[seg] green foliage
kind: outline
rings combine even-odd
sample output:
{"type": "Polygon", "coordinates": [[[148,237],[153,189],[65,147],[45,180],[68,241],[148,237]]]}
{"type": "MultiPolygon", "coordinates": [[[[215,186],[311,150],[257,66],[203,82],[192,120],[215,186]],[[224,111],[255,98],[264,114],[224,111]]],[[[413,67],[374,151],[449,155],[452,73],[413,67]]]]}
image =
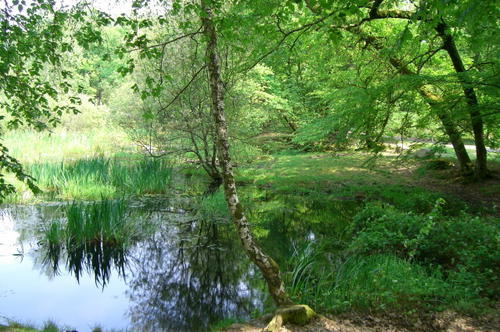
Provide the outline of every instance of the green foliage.
{"type": "MultiPolygon", "coordinates": [[[[78,97],[69,93],[74,84],[70,81],[72,72],[61,66],[61,56],[72,51],[74,43],[86,46],[100,40],[100,34],[95,32],[87,22],[87,12],[75,8],[75,11],[57,10],[53,1],[41,1],[27,3],[16,1],[10,5],[7,1],[0,15],[3,45],[0,51],[0,77],[2,81],[0,104],[2,125],[2,129],[14,129],[24,125],[39,130],[45,129],[58,123],[61,115],[65,112],[77,112],[78,97]],[[60,92],[68,94],[68,103],[58,103],[60,92]],[[58,73],[58,75],[47,75],[47,69],[58,73]],[[70,24],[74,29],[66,30],[70,24]]],[[[37,188],[16,159],[12,158],[4,145],[0,145],[2,152],[0,156],[0,198],[4,199],[5,195],[13,192],[13,186],[6,183],[3,176],[5,172],[14,174],[18,180],[25,183],[32,190],[36,192],[37,188]]],[[[97,24],[105,24],[110,21],[103,13],[95,15],[97,24]]]]}
{"type": "Polygon", "coordinates": [[[352,226],[352,231],[354,238],[350,246],[350,250],[355,253],[367,254],[378,253],[390,253],[398,255],[401,257],[413,257],[423,238],[429,233],[435,222],[431,216],[424,217],[410,213],[403,213],[390,206],[385,207],[377,204],[378,205],[369,205],[354,218],[352,226]]]}
{"type": "Polygon", "coordinates": [[[439,276],[430,274],[422,267],[390,254],[386,254],[362,256],[353,256],[343,260],[336,259],[332,261],[324,250],[308,246],[305,251],[296,253],[291,260],[293,268],[287,279],[291,296],[301,303],[308,303],[321,310],[325,310],[341,312],[347,310],[391,311],[402,307],[409,312],[416,309],[423,310],[434,309],[437,303],[441,302],[446,293],[447,285],[439,276]]]}
{"type": "MultiPolygon", "coordinates": [[[[482,143],[470,133],[480,124],[490,147],[498,146],[498,11],[493,1],[425,1],[414,7],[409,1],[373,1],[364,3],[333,1],[210,1],[217,31],[225,101],[234,162],[241,165],[260,159],[253,167],[238,171],[238,180],[253,189],[243,189],[249,218],[260,241],[274,236],[267,226],[279,224],[308,236],[311,229],[331,242],[317,248],[311,245],[294,255],[289,282],[293,296],[326,308],[393,309],[399,307],[423,309],[457,306],[465,310],[498,292],[498,228],[491,220],[460,213],[466,205],[422,188],[406,186],[412,180],[392,172],[391,157],[368,160],[379,169],[369,168],[366,155],[352,151],[340,158],[337,154],[299,154],[294,148],[312,151],[367,149],[381,153],[385,136],[418,137],[448,142],[454,136],[448,131],[454,127],[459,138],[474,139],[479,148],[482,143]],[[367,204],[349,225],[352,213],[365,202],[380,201],[367,204]],[[442,47],[453,44],[455,55],[442,47]],[[276,154],[261,157],[262,152],[276,154]]],[[[61,122],[65,133],[57,138],[17,132],[0,144],[0,200],[29,201],[26,192],[16,195],[4,173],[15,175],[21,189],[44,190],[43,199],[84,199],[167,193],[173,167],[162,159],[109,158],[114,147],[123,147],[121,135],[107,135],[118,125],[124,127],[132,139],[152,155],[176,154],[182,161],[196,159],[210,176],[218,172],[205,53],[198,4],[174,1],[171,10],[163,15],[120,16],[114,20],[116,28],[100,28],[113,20],[104,13],[80,5],[68,10],[57,10],[53,1],[8,1],[0,14],[3,42],[0,51],[0,117],[3,131],[18,128],[46,129],[61,122]],[[80,140],[79,132],[96,131],[97,126],[108,134],[80,140]],[[60,146],[70,135],[75,145],[60,153],[60,146]],[[82,112],[78,119],[65,112],[82,112]],[[28,163],[25,170],[14,156],[28,163]],[[90,100],[109,105],[92,106],[90,100]]],[[[59,242],[98,250],[102,244],[124,241],[123,205],[105,201],[86,205],[73,204],[67,210],[67,222],[52,223],[45,232],[48,248],[55,258],[61,256],[59,242]]],[[[221,191],[200,200],[198,213],[203,219],[225,220],[229,214],[221,191]]],[[[427,162],[429,170],[451,166],[441,159],[427,162]]],[[[145,1],[134,1],[133,8],[139,12],[149,4],[145,1]]],[[[70,262],[77,272],[82,268],[70,262]]]]}
{"type": "Polygon", "coordinates": [[[340,266],[336,272],[335,283],[331,291],[332,307],[338,310],[344,310],[350,307],[360,310],[394,310],[398,308],[404,308],[409,312],[416,309],[424,310],[435,307],[440,302],[446,293],[446,284],[436,276],[430,275],[424,268],[391,255],[373,255],[362,257],[354,257],[349,259],[340,266]]]}
{"type": "Polygon", "coordinates": [[[439,205],[429,214],[420,215],[400,211],[390,206],[385,206],[378,204],[373,204],[368,206],[355,217],[352,228],[353,238],[348,250],[354,255],[390,254],[396,255],[404,259],[413,259],[427,266],[441,269],[451,284],[455,284],[455,281],[463,287],[468,287],[470,296],[495,296],[498,292],[498,278],[500,257],[498,253],[498,240],[499,230],[498,226],[493,220],[462,214],[453,218],[442,214],[439,205]]]}
{"type": "MultiPolygon", "coordinates": [[[[382,201],[394,206],[398,209],[409,212],[420,213],[430,213],[435,206],[437,200],[441,200],[442,194],[430,191],[428,189],[420,187],[389,184],[388,185],[362,186],[358,187],[354,186],[348,189],[351,192],[364,192],[369,199],[382,201]]],[[[466,210],[467,206],[463,202],[456,198],[449,195],[440,203],[444,214],[455,214],[462,210],[466,210]]]]}

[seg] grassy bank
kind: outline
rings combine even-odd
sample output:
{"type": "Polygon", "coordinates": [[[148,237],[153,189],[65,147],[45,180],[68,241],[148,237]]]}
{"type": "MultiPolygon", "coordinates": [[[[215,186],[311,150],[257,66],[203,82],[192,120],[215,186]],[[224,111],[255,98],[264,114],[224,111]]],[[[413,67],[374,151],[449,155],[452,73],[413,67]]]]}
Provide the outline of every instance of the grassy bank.
{"type": "MultiPolygon", "coordinates": [[[[0,332],[52,332],[67,331],[71,329],[58,327],[57,324],[49,321],[44,324],[41,328],[37,328],[29,324],[23,324],[16,322],[11,322],[7,325],[0,325],[0,332]]],[[[91,330],[93,332],[102,332],[102,329],[100,327],[96,327],[91,330]]]]}
{"type": "Polygon", "coordinates": [[[5,325],[1,325],[0,323],[0,332],[57,332],[61,330],[57,325],[52,322],[49,321],[44,324],[42,328],[37,328],[30,324],[24,324],[17,322],[12,321],[5,325]]]}
{"type": "MultiPolygon", "coordinates": [[[[294,301],[308,304],[323,313],[368,312],[384,313],[396,311],[404,315],[441,311],[449,309],[468,314],[484,314],[497,300],[499,267],[498,220],[493,217],[498,214],[491,198],[498,197],[499,181],[492,180],[477,186],[455,182],[453,170],[430,168],[430,160],[404,159],[388,154],[375,158],[370,154],[360,152],[330,153],[305,153],[289,151],[280,154],[259,156],[255,161],[237,167],[237,180],[242,200],[255,235],[266,251],[278,261],[284,273],[287,288],[294,301]],[[455,193],[469,193],[476,201],[470,202],[455,193]]],[[[167,161],[143,158],[129,152],[96,154],[91,148],[88,156],[65,159],[66,154],[41,157],[26,162],[26,170],[35,178],[43,193],[34,197],[20,184],[17,195],[9,197],[9,202],[31,202],[49,200],[95,200],[120,196],[168,193],[173,168],[167,161]]],[[[208,220],[225,219],[229,216],[221,190],[200,200],[198,215],[208,220]]],[[[183,170],[191,179],[183,189],[186,195],[198,195],[205,190],[205,173],[192,165],[183,170]]],[[[91,212],[84,215],[89,220],[75,223],[100,228],[91,212]]],[[[56,224],[52,234],[54,241],[63,239],[56,224]]],[[[492,170],[498,169],[498,163],[492,162],[492,170]]],[[[112,235],[117,228],[109,229],[112,235]]]]}

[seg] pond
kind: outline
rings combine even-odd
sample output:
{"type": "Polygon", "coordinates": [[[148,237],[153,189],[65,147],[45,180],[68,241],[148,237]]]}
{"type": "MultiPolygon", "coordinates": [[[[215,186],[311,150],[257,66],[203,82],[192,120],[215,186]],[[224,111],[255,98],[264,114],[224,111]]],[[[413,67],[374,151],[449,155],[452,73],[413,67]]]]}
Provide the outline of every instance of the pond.
{"type": "MultiPolygon", "coordinates": [[[[166,201],[127,206],[125,230],[136,224],[136,230],[119,239],[115,238],[107,242],[92,238],[83,245],[76,245],[67,228],[59,229],[66,239],[61,241],[61,247],[51,245],[46,234],[51,225],[67,225],[71,222],[72,205],[59,203],[27,206],[7,206],[0,209],[0,324],[12,320],[38,326],[49,320],[63,327],[81,332],[100,327],[105,331],[203,331],[219,320],[231,317],[248,318],[254,312],[261,312],[269,299],[259,273],[246,257],[231,224],[226,221],[204,221],[166,201]]],[[[310,241],[326,232],[325,224],[318,220],[318,214],[328,216],[323,208],[313,213],[299,204],[297,209],[292,208],[289,201],[285,201],[286,214],[276,213],[267,220],[260,242],[281,264],[287,259],[300,239],[310,241]]],[[[94,211],[96,207],[91,205],[83,211],[94,211]]],[[[335,210],[341,207],[330,205],[335,210]]]]}
{"type": "Polygon", "coordinates": [[[106,330],[159,331],[203,331],[209,324],[226,317],[247,317],[252,311],[261,309],[264,298],[255,270],[248,262],[227,224],[202,222],[185,213],[178,213],[169,209],[135,209],[127,218],[141,219],[134,222],[155,226],[147,237],[138,240],[127,248],[122,260],[113,259],[113,254],[97,254],[84,260],[82,271],[77,281],[75,269],[65,264],[68,254],[61,255],[56,263],[41,242],[41,229],[51,221],[62,218],[65,205],[18,206],[2,209],[0,217],[0,317],[23,322],[41,323],[48,320],[79,331],[89,331],[98,326],[106,330]],[[109,274],[101,273],[105,265],[109,266],[109,274]]]}

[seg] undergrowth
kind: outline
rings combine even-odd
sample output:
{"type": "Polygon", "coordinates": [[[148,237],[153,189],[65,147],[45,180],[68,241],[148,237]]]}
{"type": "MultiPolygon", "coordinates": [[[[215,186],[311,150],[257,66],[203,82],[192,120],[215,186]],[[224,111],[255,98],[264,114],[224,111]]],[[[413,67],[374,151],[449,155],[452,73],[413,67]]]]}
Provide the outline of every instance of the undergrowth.
{"type": "Polygon", "coordinates": [[[415,312],[437,311],[451,308],[469,314],[477,314],[487,309],[488,303],[494,302],[499,294],[498,281],[500,257],[498,249],[498,224],[492,219],[476,217],[465,213],[455,216],[448,216],[443,209],[444,201],[439,199],[429,213],[407,212],[386,203],[378,202],[369,203],[356,215],[347,230],[349,236],[342,246],[330,243],[334,239],[324,238],[296,250],[289,262],[290,270],[286,275],[290,293],[298,303],[309,303],[320,310],[339,312],[348,310],[363,311],[402,311],[408,314],[415,312]]]}

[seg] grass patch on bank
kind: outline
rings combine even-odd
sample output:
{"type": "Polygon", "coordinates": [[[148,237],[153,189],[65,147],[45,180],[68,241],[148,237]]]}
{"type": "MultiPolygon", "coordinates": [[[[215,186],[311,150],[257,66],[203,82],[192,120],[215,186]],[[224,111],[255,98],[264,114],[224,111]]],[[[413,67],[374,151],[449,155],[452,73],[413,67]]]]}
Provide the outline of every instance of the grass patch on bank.
{"type": "Polygon", "coordinates": [[[382,183],[393,183],[404,184],[409,182],[404,176],[396,176],[390,172],[391,164],[396,158],[386,157],[377,159],[374,166],[371,155],[358,152],[354,152],[338,155],[323,153],[305,153],[297,154],[291,153],[271,156],[266,160],[256,162],[245,168],[238,169],[237,177],[239,181],[253,184],[262,189],[271,189],[276,192],[297,192],[301,190],[309,191],[313,189],[320,191],[331,190],[340,187],[345,186],[344,181],[348,181],[348,185],[360,185],[382,183]]]}
{"type": "Polygon", "coordinates": [[[172,168],[169,162],[165,160],[146,158],[116,158],[94,157],[69,161],[35,163],[25,165],[26,172],[36,179],[36,183],[43,192],[38,196],[33,196],[29,190],[21,183],[17,182],[17,192],[7,197],[5,203],[22,203],[40,200],[96,200],[102,197],[118,197],[126,195],[162,194],[168,192],[172,172],[172,168]]]}
{"type": "Polygon", "coordinates": [[[35,163],[52,162],[64,160],[73,160],[98,156],[111,157],[119,153],[128,153],[133,152],[133,144],[124,132],[118,129],[109,126],[105,128],[96,128],[92,130],[81,131],[62,128],[57,128],[50,132],[47,131],[39,132],[27,130],[18,130],[7,133],[3,142],[13,156],[22,162],[31,164],[35,163]]]}
{"type": "Polygon", "coordinates": [[[62,330],[62,329],[58,327],[54,322],[48,321],[43,324],[42,328],[36,328],[30,324],[24,324],[14,321],[9,321],[7,325],[0,325],[0,332],[58,332],[62,330]]]}

